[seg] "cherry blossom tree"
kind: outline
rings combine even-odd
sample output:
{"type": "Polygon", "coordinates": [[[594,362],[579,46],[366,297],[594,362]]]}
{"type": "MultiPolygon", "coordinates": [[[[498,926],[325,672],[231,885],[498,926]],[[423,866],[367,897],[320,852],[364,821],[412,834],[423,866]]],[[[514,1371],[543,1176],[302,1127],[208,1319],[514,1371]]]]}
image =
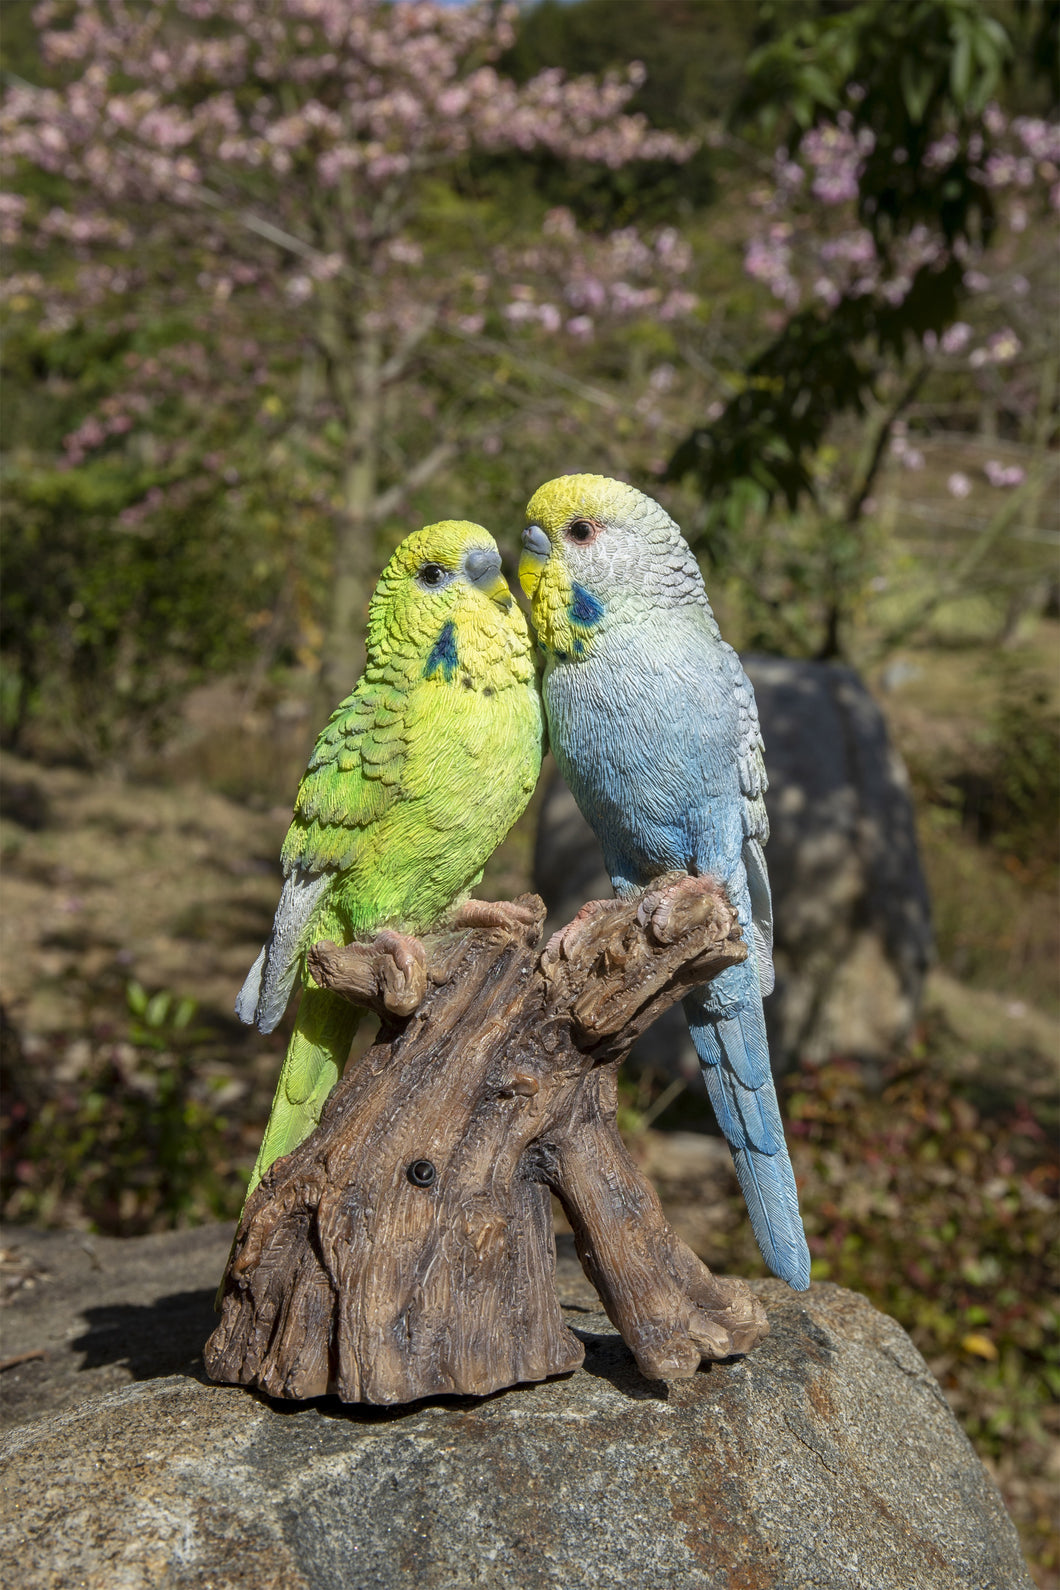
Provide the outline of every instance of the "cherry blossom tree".
{"type": "MultiPolygon", "coordinates": [[[[1022,490],[1021,505],[1042,491],[1045,450],[1055,430],[1055,212],[1060,206],[1060,124],[1040,116],[1007,116],[992,98],[1010,47],[1003,29],[966,0],[915,0],[897,9],[866,0],[853,11],[816,27],[801,24],[758,58],[774,111],[782,83],[791,92],[789,136],[759,170],[749,193],[752,215],[743,268],[773,301],[764,318],[773,339],[730,379],[729,394],[673,455],[671,475],[693,474],[706,500],[705,537],[709,551],[760,587],[775,624],[794,611],[794,586],[813,587],[816,624],[786,633],[786,644],[827,657],[842,653],[841,624],[870,572],[874,549],[865,528],[879,472],[890,459],[913,471],[925,462],[905,416],[931,379],[970,384],[986,414],[1002,408],[1040,455],[1031,480],[1019,466],[987,458],[982,482],[993,490],[1022,490]],[[781,507],[814,523],[789,526],[791,544],[772,582],[761,577],[762,538],[783,542],[777,523],[781,507]],[[846,443],[836,449],[836,424],[847,420],[846,443]],[[833,85],[826,69],[859,74],[833,85]],[[851,436],[850,419],[864,421],[860,443],[851,436]]],[[[979,570],[1013,518],[1015,502],[993,512],[970,558],[958,561],[960,580],[979,570]]],[[[958,470],[950,476],[949,494],[958,501],[969,496],[975,482],[958,470]]],[[[931,598],[935,607],[957,589],[947,578],[931,598]]]]}
{"type": "Polygon", "coordinates": [[[641,77],[637,66],[594,80],[545,71],[518,87],[495,64],[513,38],[514,8],[487,2],[451,7],[432,0],[284,0],[268,8],[249,0],[190,0],[144,8],[123,0],[82,0],[73,11],[47,0],[36,11],[44,56],[59,86],[12,85],[3,103],[3,139],[12,180],[0,203],[0,220],[14,266],[5,285],[9,304],[57,336],[76,322],[125,328],[148,320],[177,328],[168,342],[128,350],[122,381],[68,429],[63,448],[71,469],[110,449],[148,448],[157,478],[123,514],[129,530],[204,490],[246,490],[248,475],[272,466],[274,484],[331,529],[331,610],[324,649],[328,693],[347,689],[356,670],[374,533],[476,437],[494,448],[534,382],[578,383],[538,353],[541,341],[577,348],[607,325],[645,315],[679,319],[696,305],[684,284],[690,257],[673,230],[587,235],[566,210],[550,214],[536,238],[518,246],[498,218],[454,197],[453,178],[473,158],[535,152],[592,166],[688,158],[692,145],[624,111],[641,77]]]}

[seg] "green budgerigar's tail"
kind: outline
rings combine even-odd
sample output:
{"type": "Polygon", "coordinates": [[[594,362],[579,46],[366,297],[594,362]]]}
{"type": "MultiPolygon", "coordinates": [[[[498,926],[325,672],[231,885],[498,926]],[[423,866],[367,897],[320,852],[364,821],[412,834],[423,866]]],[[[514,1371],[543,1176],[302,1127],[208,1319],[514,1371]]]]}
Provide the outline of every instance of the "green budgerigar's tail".
{"type": "Polygon", "coordinates": [[[318,1124],[323,1106],[343,1071],[361,1015],[355,1005],[324,989],[306,986],[302,993],[296,1021],[283,1064],[266,1129],[245,1197],[249,1197],[272,1164],[302,1143],[318,1124]]]}

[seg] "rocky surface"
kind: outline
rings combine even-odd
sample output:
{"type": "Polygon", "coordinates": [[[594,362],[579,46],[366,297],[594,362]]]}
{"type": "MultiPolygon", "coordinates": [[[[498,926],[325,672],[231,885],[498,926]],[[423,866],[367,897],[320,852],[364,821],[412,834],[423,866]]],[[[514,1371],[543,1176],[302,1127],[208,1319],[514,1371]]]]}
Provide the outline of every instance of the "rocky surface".
{"type": "Polygon", "coordinates": [[[74,1232],[43,1232],[8,1227],[0,1257],[0,1284],[5,1299],[0,1356],[8,1366],[0,1381],[0,1428],[21,1423],[124,1385],[182,1370],[194,1362],[216,1320],[212,1303],[230,1248],[232,1227],[218,1225],[125,1240],[74,1232]]]}
{"type": "MultiPolygon", "coordinates": [[[[905,769],[889,741],[882,714],[854,670],[827,664],[763,657],[743,659],[755,689],[765,740],[770,786],[766,801],[772,830],[767,855],[774,898],[776,990],[765,1006],[775,1064],[782,1066],[795,1053],[814,1061],[838,1052],[872,1061],[891,1054],[912,1027],[932,946],[929,902],[916,844],[913,809],[905,769]]],[[[558,774],[544,798],[534,863],[534,883],[549,907],[549,931],[569,920],[584,901],[612,893],[600,849],[558,774]]],[[[662,1016],[634,1053],[653,1068],[694,1077],[699,1068],[679,1008],[662,1016]]]]}
{"type": "Polygon", "coordinates": [[[340,1405],[334,1398],[286,1405],[206,1381],[192,1359],[211,1324],[212,1288],[227,1251],[226,1227],[124,1242],[15,1233],[4,1269],[14,1281],[3,1352],[47,1351],[7,1371],[7,1416],[22,1421],[2,1438],[1,1582],[13,1590],[379,1590],[400,1589],[595,1590],[610,1583],[631,1590],[1014,1590],[1031,1586],[1002,1503],[919,1355],[902,1331],[858,1296],[824,1284],[798,1296],[776,1281],[758,1283],[772,1332],[748,1359],[719,1364],[670,1387],[642,1379],[563,1243],[558,1278],[568,1323],[586,1343],[585,1366],[570,1376],[481,1399],[452,1398],[386,1411],[340,1405]]]}

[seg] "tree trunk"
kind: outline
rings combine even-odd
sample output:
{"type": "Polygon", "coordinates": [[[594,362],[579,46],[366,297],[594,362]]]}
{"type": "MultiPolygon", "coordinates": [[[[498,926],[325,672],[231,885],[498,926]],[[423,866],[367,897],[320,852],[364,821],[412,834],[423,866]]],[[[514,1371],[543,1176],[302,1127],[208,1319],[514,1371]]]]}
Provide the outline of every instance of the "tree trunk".
{"type": "Polygon", "coordinates": [[[334,1391],[344,1400],[388,1404],[444,1393],[479,1394],[573,1370],[584,1350],[563,1323],[555,1292],[550,1192],[555,1192],[569,1217],[583,1266],[646,1376],[687,1377],[706,1359],[748,1351],[766,1333],[765,1313],[742,1281],[714,1277],[667,1225],[655,1192],[630,1159],[615,1124],[617,1068],[634,1040],[664,1008],[746,955],[734,914],[718,886],[675,873],[638,901],[594,903],[542,952],[537,947],[545,910],[536,895],[524,898],[535,925],[363,944],[314,946],[310,961],[315,980],[383,1016],[377,1042],[338,1084],[312,1137],[272,1167],[245,1207],[223,1286],[222,1317],[204,1352],[213,1379],[255,1386],[274,1396],[304,1399],[334,1391]]]}
{"type": "Polygon", "coordinates": [[[382,421],[382,347],[378,333],[366,333],[350,340],[345,360],[332,361],[328,376],[346,421],[348,454],[343,477],[343,507],[336,526],[331,607],[321,672],[320,689],[325,716],[352,690],[364,665],[363,635],[370,594],[369,571],[374,561],[371,539],[375,523],[374,510],[378,489],[380,429],[382,421]]]}

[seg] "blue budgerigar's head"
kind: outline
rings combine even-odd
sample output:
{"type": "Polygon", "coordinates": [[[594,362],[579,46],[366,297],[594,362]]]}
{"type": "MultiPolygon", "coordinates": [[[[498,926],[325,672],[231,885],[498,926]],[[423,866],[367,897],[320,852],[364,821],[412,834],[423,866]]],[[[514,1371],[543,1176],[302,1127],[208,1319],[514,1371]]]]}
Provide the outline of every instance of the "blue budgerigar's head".
{"type": "Polygon", "coordinates": [[[534,626],[545,649],[572,660],[589,656],[601,628],[611,621],[638,619],[658,609],[706,601],[699,569],[679,529],[660,504],[628,484],[602,476],[575,473],[555,479],[538,488],[528,504],[518,578],[531,603],[534,626]]]}

